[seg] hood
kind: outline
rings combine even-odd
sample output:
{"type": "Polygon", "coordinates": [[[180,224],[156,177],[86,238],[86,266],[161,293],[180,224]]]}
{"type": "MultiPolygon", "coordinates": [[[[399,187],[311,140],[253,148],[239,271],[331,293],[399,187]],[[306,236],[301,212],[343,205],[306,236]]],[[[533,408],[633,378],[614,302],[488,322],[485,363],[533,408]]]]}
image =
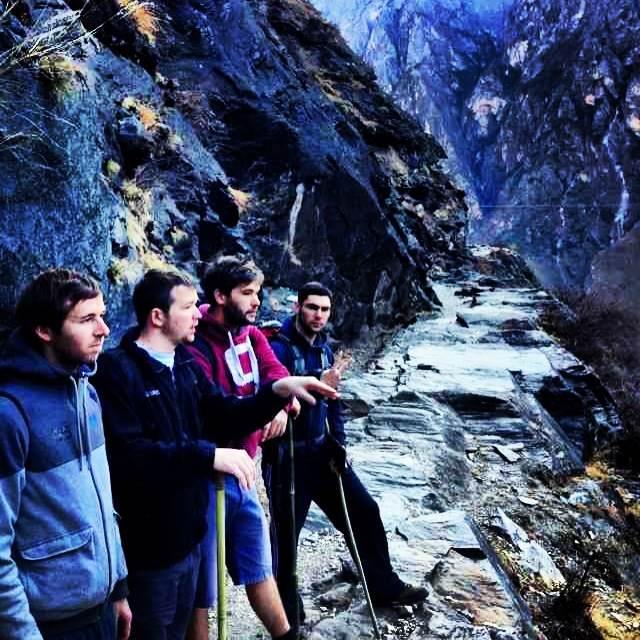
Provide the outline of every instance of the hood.
{"type": "MultiPolygon", "coordinates": [[[[62,379],[68,379],[72,373],[51,363],[26,340],[21,330],[17,329],[10,336],[4,346],[0,355],[0,377],[4,379],[9,378],[23,378],[27,377],[32,380],[36,378],[46,382],[58,381],[62,379]]],[[[95,366],[82,365],[73,374],[80,376],[87,376],[95,373],[95,366]]]]}

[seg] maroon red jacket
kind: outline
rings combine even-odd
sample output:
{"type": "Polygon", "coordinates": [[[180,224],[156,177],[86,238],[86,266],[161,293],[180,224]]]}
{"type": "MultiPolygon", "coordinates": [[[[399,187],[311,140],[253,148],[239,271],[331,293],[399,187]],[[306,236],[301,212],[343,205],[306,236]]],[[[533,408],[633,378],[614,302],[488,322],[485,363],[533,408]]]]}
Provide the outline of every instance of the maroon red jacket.
{"type": "MultiPolygon", "coordinates": [[[[198,326],[196,342],[187,347],[208,378],[219,386],[224,394],[241,397],[255,394],[259,386],[290,375],[288,370],[283,366],[275,355],[266,338],[258,328],[252,325],[242,326],[231,338],[227,327],[216,321],[208,311],[209,305],[203,305],[200,309],[203,315],[198,326]]],[[[231,446],[245,449],[250,456],[254,459],[263,434],[258,430],[247,436],[231,443],[231,446]]]]}

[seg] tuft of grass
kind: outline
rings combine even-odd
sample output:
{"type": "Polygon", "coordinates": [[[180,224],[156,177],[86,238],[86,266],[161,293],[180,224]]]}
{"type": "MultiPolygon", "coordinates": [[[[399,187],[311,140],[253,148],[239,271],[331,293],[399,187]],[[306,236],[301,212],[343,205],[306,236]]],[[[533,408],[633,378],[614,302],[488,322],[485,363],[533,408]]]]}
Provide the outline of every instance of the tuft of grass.
{"type": "Polygon", "coordinates": [[[108,177],[112,179],[116,178],[120,174],[121,168],[120,164],[116,160],[112,159],[108,159],[105,165],[105,172],[108,177]]]}
{"type": "Polygon", "coordinates": [[[173,247],[180,247],[189,245],[190,241],[190,237],[188,233],[181,229],[174,227],[169,233],[170,240],[173,247]]]}
{"type": "Polygon", "coordinates": [[[168,270],[175,270],[175,267],[164,259],[163,257],[153,252],[147,252],[142,256],[142,260],[143,266],[145,270],[152,269],[157,269],[165,271],[168,270]]]}
{"type": "Polygon", "coordinates": [[[131,19],[136,27],[137,32],[145,38],[150,45],[155,46],[159,29],[158,24],[158,18],[155,11],[155,7],[152,3],[139,0],[118,0],[118,4],[131,19]]]}
{"type": "Polygon", "coordinates": [[[246,212],[249,206],[253,194],[236,189],[229,186],[228,191],[234,201],[236,205],[238,210],[241,214],[246,212]]]}
{"type": "Polygon", "coordinates": [[[640,470],[640,339],[637,329],[639,318],[627,309],[593,294],[568,291],[555,292],[559,303],[548,306],[540,318],[542,326],[577,356],[593,368],[615,400],[624,429],[624,434],[611,450],[616,462],[622,466],[640,470]]]}
{"type": "Polygon", "coordinates": [[[549,627],[545,629],[545,634],[548,640],[603,640],[601,636],[590,617],[591,595],[591,588],[589,584],[590,574],[594,561],[589,557],[583,566],[567,575],[567,582],[557,597],[546,606],[543,605],[550,621],[549,627]]]}
{"type": "Polygon", "coordinates": [[[160,118],[157,112],[151,106],[146,103],[131,96],[126,96],[121,102],[122,107],[128,111],[133,112],[137,115],[139,119],[146,131],[152,131],[160,122],[160,118]]]}
{"type": "Polygon", "coordinates": [[[141,187],[137,184],[135,180],[124,180],[120,187],[120,191],[127,205],[128,210],[126,218],[127,239],[129,247],[133,248],[139,256],[144,255],[148,249],[147,226],[152,219],[152,192],[141,187]]]}
{"type": "Polygon", "coordinates": [[[37,62],[40,73],[49,83],[55,92],[59,94],[68,94],[75,90],[79,84],[86,84],[87,69],[85,65],[65,53],[55,53],[42,57],[37,62]]]}

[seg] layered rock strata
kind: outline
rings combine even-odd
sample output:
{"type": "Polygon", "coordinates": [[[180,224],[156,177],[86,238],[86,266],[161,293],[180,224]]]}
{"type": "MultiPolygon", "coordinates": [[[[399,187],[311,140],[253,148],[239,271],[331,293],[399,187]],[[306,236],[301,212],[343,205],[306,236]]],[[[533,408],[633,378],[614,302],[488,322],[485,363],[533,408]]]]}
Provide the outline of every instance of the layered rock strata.
{"type": "Polygon", "coordinates": [[[0,25],[0,202],[4,222],[0,238],[0,306],[7,320],[20,287],[38,270],[51,265],[70,265],[93,273],[107,289],[112,322],[117,332],[130,321],[129,292],[144,268],[173,263],[197,275],[205,262],[221,250],[252,252],[272,283],[297,284],[316,277],[335,287],[341,310],[334,321],[345,335],[410,319],[417,310],[438,304],[428,281],[432,266],[459,262],[464,252],[465,213],[461,194],[438,167],[442,149],[376,87],[373,77],[310,5],[295,0],[131,3],[120,0],[89,4],[57,1],[18,3],[0,25]]]}

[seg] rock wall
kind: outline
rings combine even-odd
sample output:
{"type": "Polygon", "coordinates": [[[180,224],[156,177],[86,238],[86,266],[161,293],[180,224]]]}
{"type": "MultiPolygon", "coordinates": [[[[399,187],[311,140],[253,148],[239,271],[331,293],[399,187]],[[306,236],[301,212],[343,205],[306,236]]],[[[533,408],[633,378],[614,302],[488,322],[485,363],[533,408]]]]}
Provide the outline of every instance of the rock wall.
{"type": "Polygon", "coordinates": [[[93,273],[107,290],[112,324],[118,333],[132,318],[128,300],[131,287],[146,267],[174,263],[197,275],[207,260],[220,251],[249,251],[268,273],[268,284],[297,286],[309,278],[320,278],[336,289],[339,312],[335,323],[344,336],[355,336],[363,328],[409,320],[418,311],[438,303],[429,283],[430,270],[459,262],[464,255],[465,207],[461,194],[439,167],[443,150],[377,88],[373,76],[311,6],[298,0],[133,3],[121,0],[87,4],[57,0],[44,3],[21,3],[0,23],[0,199],[3,223],[0,235],[0,309],[7,322],[20,287],[32,275],[48,265],[70,265],[93,273]]]}

